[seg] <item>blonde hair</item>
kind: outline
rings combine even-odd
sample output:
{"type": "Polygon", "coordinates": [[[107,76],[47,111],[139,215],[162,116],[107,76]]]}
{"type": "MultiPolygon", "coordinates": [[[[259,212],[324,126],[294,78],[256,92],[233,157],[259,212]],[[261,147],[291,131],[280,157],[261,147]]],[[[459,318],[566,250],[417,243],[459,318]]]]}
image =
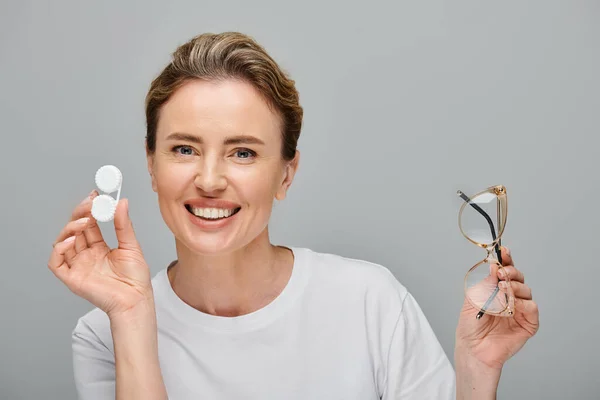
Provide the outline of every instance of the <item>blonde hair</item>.
{"type": "Polygon", "coordinates": [[[303,109],[299,103],[299,94],[295,87],[295,82],[288,77],[268,54],[253,38],[238,32],[225,32],[220,34],[206,33],[197,36],[177,48],[172,55],[172,60],[153,81],[146,96],[146,121],[147,125],[146,144],[149,153],[153,154],[156,147],[156,133],[161,107],[172,96],[174,92],[186,82],[193,79],[212,80],[240,79],[250,84],[260,93],[267,103],[280,116],[283,142],[281,151],[283,159],[288,161],[294,158],[302,125],[303,109]]]}

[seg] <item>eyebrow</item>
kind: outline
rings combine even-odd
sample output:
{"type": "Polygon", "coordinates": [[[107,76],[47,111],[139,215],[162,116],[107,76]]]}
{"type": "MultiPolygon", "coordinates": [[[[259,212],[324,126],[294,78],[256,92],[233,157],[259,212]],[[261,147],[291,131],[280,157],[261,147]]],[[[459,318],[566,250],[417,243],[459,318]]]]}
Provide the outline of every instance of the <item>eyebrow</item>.
{"type": "MultiPolygon", "coordinates": [[[[237,136],[226,137],[224,143],[225,145],[240,144],[253,144],[264,145],[265,143],[260,139],[254,136],[248,135],[235,135],[237,136]]],[[[175,132],[167,136],[166,140],[173,140],[186,141],[199,144],[202,144],[203,142],[202,138],[191,134],[175,132]]]]}

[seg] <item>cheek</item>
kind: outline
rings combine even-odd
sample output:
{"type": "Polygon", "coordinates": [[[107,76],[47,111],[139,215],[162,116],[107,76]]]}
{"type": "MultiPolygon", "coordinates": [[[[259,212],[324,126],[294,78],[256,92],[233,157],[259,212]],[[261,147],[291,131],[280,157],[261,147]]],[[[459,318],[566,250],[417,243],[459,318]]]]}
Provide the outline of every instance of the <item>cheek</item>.
{"type": "Polygon", "coordinates": [[[244,170],[239,169],[230,175],[230,182],[241,192],[240,195],[252,205],[262,203],[273,200],[277,189],[277,175],[269,168],[259,168],[253,169],[249,168],[244,170]]]}
{"type": "Polygon", "coordinates": [[[155,182],[159,196],[166,197],[177,196],[179,192],[189,186],[191,180],[193,183],[194,169],[191,165],[177,164],[164,164],[155,169],[155,182]]]}

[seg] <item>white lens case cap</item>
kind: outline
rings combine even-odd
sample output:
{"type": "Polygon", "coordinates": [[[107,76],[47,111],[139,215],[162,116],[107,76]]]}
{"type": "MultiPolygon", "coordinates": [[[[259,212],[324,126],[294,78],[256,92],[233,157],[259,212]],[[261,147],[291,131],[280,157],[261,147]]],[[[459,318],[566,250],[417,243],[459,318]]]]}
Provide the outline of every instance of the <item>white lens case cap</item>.
{"type": "Polygon", "coordinates": [[[122,181],[122,173],[116,166],[112,165],[106,165],[98,169],[95,176],[95,182],[98,188],[102,191],[106,193],[111,193],[119,189],[122,181]]]}
{"type": "Polygon", "coordinates": [[[103,192],[110,193],[118,191],[116,199],[107,194],[101,194],[93,199],[92,210],[92,216],[98,221],[103,222],[107,222],[113,219],[120,196],[123,178],[120,170],[115,165],[105,165],[97,170],[95,177],[96,186],[103,192]]]}
{"type": "Polygon", "coordinates": [[[94,218],[98,221],[103,222],[107,222],[113,219],[117,204],[116,200],[110,196],[105,194],[97,196],[93,199],[92,210],[92,214],[94,218]]]}

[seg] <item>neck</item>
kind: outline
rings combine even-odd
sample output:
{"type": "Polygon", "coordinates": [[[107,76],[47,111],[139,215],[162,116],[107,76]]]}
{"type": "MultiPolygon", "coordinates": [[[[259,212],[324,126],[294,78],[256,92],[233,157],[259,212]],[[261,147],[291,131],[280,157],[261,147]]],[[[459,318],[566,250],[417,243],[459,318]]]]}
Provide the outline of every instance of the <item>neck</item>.
{"type": "Polygon", "coordinates": [[[185,303],[207,314],[231,317],[247,314],[266,306],[279,295],[289,280],[293,264],[293,256],[291,251],[285,248],[272,245],[269,240],[267,229],[247,246],[232,252],[213,254],[199,254],[193,252],[176,240],[177,263],[167,271],[173,290],[185,303]]]}

